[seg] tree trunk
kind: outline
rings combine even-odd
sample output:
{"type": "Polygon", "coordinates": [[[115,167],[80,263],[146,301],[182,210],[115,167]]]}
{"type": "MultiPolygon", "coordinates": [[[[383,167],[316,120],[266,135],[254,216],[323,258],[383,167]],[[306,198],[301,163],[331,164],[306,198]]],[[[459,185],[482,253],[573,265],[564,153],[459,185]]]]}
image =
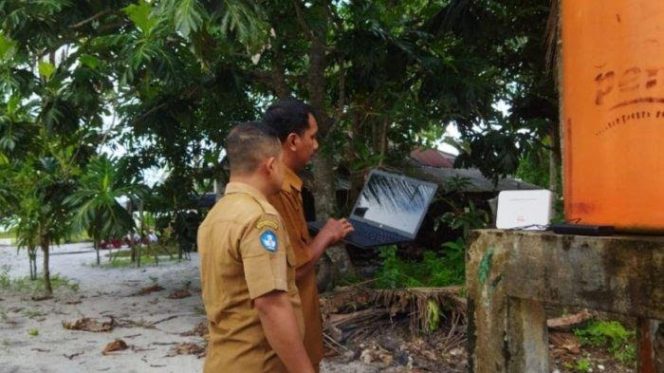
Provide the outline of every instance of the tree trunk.
{"type": "Polygon", "coordinates": [[[43,254],[43,272],[44,284],[46,292],[50,297],[53,293],[50,277],[49,264],[49,242],[50,240],[46,237],[42,237],[40,241],[41,247],[43,254]]]}
{"type": "Polygon", "coordinates": [[[316,155],[313,160],[314,179],[314,190],[315,198],[316,216],[318,220],[325,220],[334,214],[335,200],[335,182],[336,176],[332,166],[332,160],[326,154],[321,152],[316,155]]]}
{"type": "Polygon", "coordinates": [[[553,150],[551,154],[552,163],[556,163],[550,165],[550,188],[553,184],[554,180],[552,173],[555,171],[556,175],[560,177],[560,183],[557,176],[555,180],[555,189],[551,189],[554,193],[554,198],[560,198],[564,199],[564,187],[558,190],[558,185],[564,185],[564,173],[562,170],[562,158],[564,142],[563,135],[563,120],[564,116],[563,109],[563,68],[562,63],[563,53],[561,35],[562,24],[561,7],[561,0],[555,0],[551,2],[551,16],[549,31],[551,40],[555,41],[555,45],[550,45],[550,52],[555,51],[555,58],[550,58],[553,67],[555,65],[554,80],[559,99],[558,123],[554,123],[552,127],[552,140],[553,150]]]}
{"type": "Polygon", "coordinates": [[[30,246],[27,248],[29,260],[30,276],[30,280],[34,281],[35,280],[37,279],[37,275],[36,254],[36,247],[32,246],[30,246]]]}
{"type": "Polygon", "coordinates": [[[130,257],[131,263],[135,263],[137,258],[136,251],[136,245],[134,244],[133,237],[133,229],[130,233],[130,257]]]}
{"type": "MultiPolygon", "coordinates": [[[[326,102],[325,98],[326,86],[325,72],[326,64],[325,54],[326,50],[325,42],[327,35],[329,17],[316,23],[316,27],[313,31],[309,51],[308,88],[310,103],[318,120],[320,138],[325,141],[331,129],[332,121],[326,111],[326,102]]],[[[336,201],[336,176],[330,154],[323,149],[316,156],[313,161],[314,189],[315,200],[318,219],[326,219],[331,216],[335,209],[336,201]]],[[[342,274],[351,271],[353,267],[347,252],[344,247],[340,245],[328,249],[326,253],[330,258],[335,268],[333,272],[342,274]]],[[[322,13],[326,13],[324,9],[322,13]]]]}
{"type": "Polygon", "coordinates": [[[100,266],[100,243],[98,239],[94,237],[93,242],[94,247],[96,254],[96,260],[97,266],[100,266]]]}
{"type": "Polygon", "coordinates": [[[283,56],[279,47],[274,49],[274,54],[272,71],[271,75],[275,93],[278,98],[287,98],[290,94],[290,90],[286,81],[286,79],[283,64],[283,56]]]}
{"type": "Polygon", "coordinates": [[[380,155],[379,163],[378,166],[381,167],[384,165],[384,159],[386,154],[387,148],[387,136],[389,124],[389,117],[383,117],[382,123],[376,123],[376,129],[377,129],[374,133],[374,140],[375,152],[380,155]]]}

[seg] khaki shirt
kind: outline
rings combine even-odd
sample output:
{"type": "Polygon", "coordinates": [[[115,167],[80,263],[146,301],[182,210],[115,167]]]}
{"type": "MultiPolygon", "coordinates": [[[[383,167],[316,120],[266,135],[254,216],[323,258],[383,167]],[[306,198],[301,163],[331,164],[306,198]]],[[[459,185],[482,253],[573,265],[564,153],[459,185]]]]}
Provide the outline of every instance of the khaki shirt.
{"type": "MultiPolygon", "coordinates": [[[[286,166],[284,183],[280,192],[267,198],[276,209],[284,221],[295,256],[296,268],[301,267],[312,259],[309,246],[311,240],[304,214],[301,192],[303,181],[290,169],[286,166]]],[[[317,367],[323,357],[323,347],[322,324],[315,269],[296,281],[301,300],[305,326],[304,344],[312,364],[317,367]]]]}
{"type": "Polygon", "coordinates": [[[304,332],[300,301],[295,283],[294,257],[292,249],[278,214],[259,191],[246,184],[232,182],[227,185],[224,197],[212,208],[199,228],[198,235],[202,295],[209,324],[210,337],[204,371],[209,373],[216,372],[279,372],[287,371],[267,341],[257,312],[253,307],[253,300],[274,290],[288,292],[303,336],[304,332]]]}

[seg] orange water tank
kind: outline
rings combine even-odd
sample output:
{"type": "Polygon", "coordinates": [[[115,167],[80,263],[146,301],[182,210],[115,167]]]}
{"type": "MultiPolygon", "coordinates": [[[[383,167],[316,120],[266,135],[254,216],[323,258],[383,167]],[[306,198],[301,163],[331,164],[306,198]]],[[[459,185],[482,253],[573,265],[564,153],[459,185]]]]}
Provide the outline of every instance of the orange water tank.
{"type": "Polygon", "coordinates": [[[664,0],[604,0],[600,1],[562,0],[562,56],[563,60],[562,123],[565,212],[567,221],[589,224],[612,225],[623,230],[662,233],[664,229],[664,0]]]}

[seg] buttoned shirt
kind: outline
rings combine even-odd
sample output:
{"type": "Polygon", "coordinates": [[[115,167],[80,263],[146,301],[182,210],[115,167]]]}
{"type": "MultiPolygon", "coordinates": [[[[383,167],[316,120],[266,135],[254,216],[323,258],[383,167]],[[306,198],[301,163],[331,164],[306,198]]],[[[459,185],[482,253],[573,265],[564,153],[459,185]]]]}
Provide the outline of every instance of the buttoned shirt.
{"type": "MultiPolygon", "coordinates": [[[[267,198],[283,219],[294,252],[296,267],[299,268],[308,263],[312,258],[309,245],[311,241],[304,213],[301,192],[303,183],[300,177],[286,166],[284,181],[280,192],[267,198]]],[[[317,287],[316,274],[314,268],[296,281],[301,300],[305,326],[304,344],[310,359],[315,367],[319,364],[323,357],[322,320],[321,321],[320,302],[317,287]]]]}
{"type": "Polygon", "coordinates": [[[199,228],[198,239],[202,295],[209,324],[210,336],[204,370],[209,373],[216,372],[282,372],[286,369],[267,341],[257,312],[253,306],[253,300],[274,290],[287,292],[296,315],[301,335],[305,333],[300,300],[295,282],[295,257],[281,219],[275,209],[258,190],[246,184],[232,182],[227,185],[224,197],[212,208],[199,228]]]}

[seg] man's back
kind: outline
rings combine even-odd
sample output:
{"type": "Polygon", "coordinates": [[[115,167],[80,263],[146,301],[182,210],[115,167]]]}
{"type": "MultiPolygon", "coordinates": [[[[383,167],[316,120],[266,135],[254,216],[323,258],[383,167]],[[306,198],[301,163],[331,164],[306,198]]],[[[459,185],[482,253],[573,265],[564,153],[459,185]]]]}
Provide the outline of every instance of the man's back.
{"type": "Polygon", "coordinates": [[[294,257],[283,227],[276,211],[256,190],[245,184],[229,183],[225,197],[216,204],[199,228],[198,239],[201,263],[200,267],[202,294],[209,322],[210,340],[204,371],[249,371],[253,372],[285,370],[279,359],[268,343],[263,331],[258,315],[251,300],[275,290],[288,292],[302,332],[303,326],[300,308],[300,301],[294,281],[294,257]]]}

